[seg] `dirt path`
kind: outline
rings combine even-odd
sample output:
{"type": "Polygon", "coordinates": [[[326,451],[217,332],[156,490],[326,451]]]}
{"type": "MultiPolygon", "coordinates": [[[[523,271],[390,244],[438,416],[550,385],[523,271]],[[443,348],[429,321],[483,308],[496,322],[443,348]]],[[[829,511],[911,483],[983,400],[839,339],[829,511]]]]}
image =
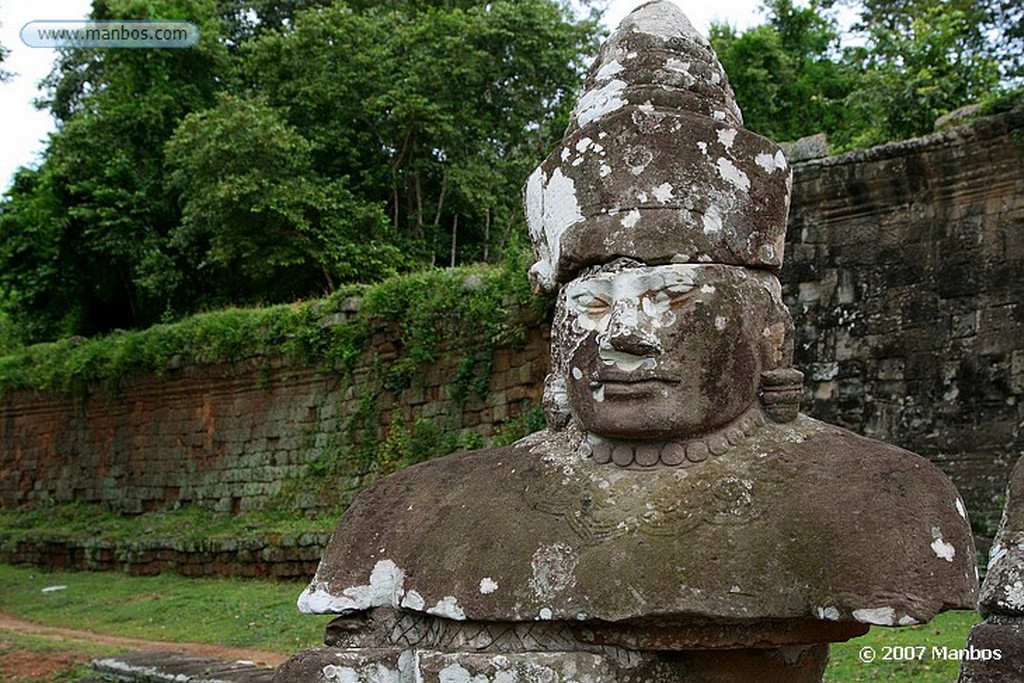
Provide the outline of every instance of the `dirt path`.
{"type": "Polygon", "coordinates": [[[130,637],[99,634],[88,631],[42,625],[24,621],[0,612],[0,653],[3,649],[3,632],[10,632],[49,638],[67,645],[68,652],[31,653],[21,650],[10,651],[0,655],[0,673],[6,681],[41,680],[33,677],[45,676],[78,663],[89,661],[94,656],[74,652],[76,643],[102,644],[132,650],[180,651],[199,656],[210,657],[232,661],[242,660],[270,666],[277,666],[287,659],[288,655],[264,651],[197,643],[183,643],[148,640],[130,637]]]}

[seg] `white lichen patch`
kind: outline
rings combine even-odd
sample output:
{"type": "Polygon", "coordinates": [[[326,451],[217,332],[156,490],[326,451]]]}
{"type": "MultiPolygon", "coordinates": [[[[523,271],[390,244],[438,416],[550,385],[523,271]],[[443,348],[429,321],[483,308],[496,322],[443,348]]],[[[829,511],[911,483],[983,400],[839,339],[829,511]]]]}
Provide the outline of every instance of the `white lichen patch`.
{"type": "Polygon", "coordinates": [[[453,663],[438,672],[438,679],[439,683],[489,683],[487,676],[481,674],[477,676],[473,676],[469,671],[457,663],[453,663]]]}
{"type": "Polygon", "coordinates": [[[624,80],[614,79],[599,88],[589,90],[581,96],[576,106],[575,113],[577,124],[582,127],[593,121],[597,120],[619,109],[628,103],[622,96],[627,84],[624,80]]]}
{"type": "Polygon", "coordinates": [[[549,292],[556,290],[557,284],[555,272],[560,253],[560,237],[566,229],[583,218],[577,199],[573,180],[563,174],[561,168],[556,168],[547,179],[543,170],[539,168],[528,178],[525,195],[526,215],[529,232],[539,259],[530,267],[530,275],[536,285],[549,292]]]}
{"type": "Polygon", "coordinates": [[[1024,580],[1018,580],[1013,583],[1006,586],[1004,598],[1001,602],[1007,607],[1015,611],[1024,609],[1024,580]]]}
{"type": "Polygon", "coordinates": [[[374,683],[400,683],[407,678],[398,670],[393,670],[380,663],[373,663],[359,669],[348,666],[326,665],[321,671],[324,680],[328,683],[360,683],[367,681],[374,683]]]}
{"type": "Polygon", "coordinates": [[[631,229],[639,222],[641,215],[639,209],[632,209],[623,216],[620,222],[627,229],[631,229]]]}
{"type": "Polygon", "coordinates": [[[951,563],[956,555],[956,550],[953,545],[944,541],[941,534],[941,530],[933,526],[932,531],[933,542],[929,545],[937,557],[951,563]]]}
{"type": "Polygon", "coordinates": [[[744,192],[749,191],[750,187],[750,181],[748,176],[742,170],[738,168],[728,159],[722,157],[717,160],[717,167],[720,175],[723,179],[744,192]]]}
{"type": "Polygon", "coordinates": [[[524,194],[525,212],[529,234],[539,259],[529,268],[529,273],[536,286],[547,292],[554,291],[557,286],[557,281],[554,269],[554,258],[552,254],[552,248],[548,241],[548,234],[544,224],[544,171],[539,167],[528,177],[524,194]]]}
{"type": "Polygon", "coordinates": [[[675,57],[669,57],[664,64],[665,69],[679,73],[690,74],[691,62],[681,60],[675,57]]]}
{"type": "Polygon", "coordinates": [[[913,617],[909,615],[905,615],[899,618],[898,624],[901,626],[910,626],[919,624],[920,622],[913,617]]]}
{"type": "MultiPolygon", "coordinates": [[[[603,347],[599,349],[599,356],[606,365],[613,365],[625,372],[632,372],[639,369],[653,370],[657,366],[657,362],[656,358],[638,356],[608,348],[603,347]]],[[[601,390],[601,397],[597,400],[603,400],[603,384],[601,390]]]]}
{"type": "Polygon", "coordinates": [[[777,170],[785,170],[788,166],[785,158],[781,150],[772,155],[771,153],[763,152],[756,155],[754,160],[756,164],[767,172],[771,173],[777,170]]]}
{"type": "Polygon", "coordinates": [[[734,143],[738,131],[735,129],[730,128],[730,129],[717,130],[717,136],[720,143],[727,149],[731,148],[734,143]]]}
{"type": "Polygon", "coordinates": [[[606,63],[597,71],[596,78],[598,82],[607,81],[623,71],[624,67],[616,60],[614,59],[606,63]]]}
{"type": "Polygon", "coordinates": [[[841,616],[839,610],[833,606],[829,606],[827,607],[817,607],[816,611],[819,619],[834,621],[839,621],[841,616]]]}
{"type": "Polygon", "coordinates": [[[344,589],[340,596],[332,595],[325,583],[314,580],[300,596],[298,600],[298,608],[301,613],[312,614],[346,613],[360,611],[379,606],[399,606],[403,595],[404,571],[398,567],[390,560],[382,560],[377,562],[372,570],[369,583],[344,589]]]}
{"type": "Polygon", "coordinates": [[[713,204],[709,205],[702,217],[703,231],[705,234],[714,235],[720,232],[723,228],[722,217],[716,206],[713,204]]]}
{"type": "Polygon", "coordinates": [[[652,194],[656,200],[664,204],[673,199],[673,187],[669,182],[665,182],[660,185],[652,189],[652,194]]]}
{"type": "Polygon", "coordinates": [[[402,600],[401,605],[403,608],[407,608],[416,611],[422,611],[425,606],[425,600],[416,590],[410,590],[402,600]]]}
{"type": "Polygon", "coordinates": [[[574,550],[565,543],[558,542],[550,545],[541,545],[534,554],[531,561],[532,575],[530,586],[537,598],[546,602],[576,583],[576,579],[574,574],[578,559],[574,550]]]}
{"type": "Polygon", "coordinates": [[[498,588],[498,583],[489,577],[484,577],[479,584],[479,592],[482,594],[487,595],[495,592],[498,588]]]}
{"type": "Polygon", "coordinates": [[[539,619],[544,620],[551,620],[553,617],[552,609],[546,607],[539,610],[539,619]]]}
{"type": "Polygon", "coordinates": [[[855,620],[862,623],[887,626],[891,626],[897,623],[895,610],[890,607],[878,607],[876,608],[865,608],[853,610],[852,615],[855,620]]]}
{"type": "Polygon", "coordinates": [[[998,543],[992,545],[990,552],[990,556],[987,565],[987,569],[990,570],[1005,556],[1008,551],[1008,548],[998,543]]]}
{"type": "Polygon", "coordinates": [[[457,599],[453,596],[447,596],[442,599],[433,607],[426,610],[426,613],[454,620],[465,620],[466,616],[463,610],[458,604],[457,599]]]}
{"type": "Polygon", "coordinates": [[[583,154],[593,143],[592,139],[588,137],[584,137],[577,141],[575,147],[578,153],[583,154]]]}
{"type": "Polygon", "coordinates": [[[548,237],[547,241],[553,257],[557,263],[559,239],[566,228],[583,219],[576,195],[574,181],[563,174],[560,168],[556,168],[544,186],[543,197],[543,217],[544,229],[548,237]]]}
{"type": "Polygon", "coordinates": [[[612,170],[610,166],[607,164],[602,163],[599,168],[599,176],[603,178],[610,174],[612,170]]]}

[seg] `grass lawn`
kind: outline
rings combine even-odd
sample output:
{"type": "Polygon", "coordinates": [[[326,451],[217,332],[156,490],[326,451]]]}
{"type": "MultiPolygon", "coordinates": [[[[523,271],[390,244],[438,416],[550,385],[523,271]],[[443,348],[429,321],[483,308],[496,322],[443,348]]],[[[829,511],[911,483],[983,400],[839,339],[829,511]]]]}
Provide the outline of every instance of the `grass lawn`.
{"type": "MultiPolygon", "coordinates": [[[[321,643],[323,628],[330,617],[300,615],[294,603],[304,584],[236,579],[190,579],[172,575],[137,577],[115,573],[69,572],[46,572],[37,569],[0,565],[0,611],[27,621],[106,634],[165,641],[210,643],[290,654],[321,643]],[[60,590],[42,591],[52,586],[67,586],[60,590]]],[[[857,683],[873,681],[894,681],[912,683],[954,683],[960,663],[932,658],[932,647],[964,648],[969,630],[979,619],[974,612],[945,613],[926,626],[891,629],[875,627],[863,637],[832,646],[831,660],[824,678],[827,683],[857,683]],[[924,656],[907,661],[883,660],[887,647],[924,646],[924,656]],[[860,660],[860,651],[871,646],[877,658],[868,664],[860,660]]],[[[0,655],[14,647],[42,653],[57,648],[52,641],[0,632],[0,655]]],[[[62,678],[24,680],[69,681],[75,678],[66,673],[62,678]]],[[[97,648],[93,656],[108,654],[111,649],[97,648]]]]}
{"type": "Polygon", "coordinates": [[[190,579],[174,575],[139,577],[109,572],[45,572],[38,569],[0,565],[0,611],[24,620],[50,625],[153,640],[209,643],[286,653],[291,653],[322,643],[323,628],[330,617],[303,615],[296,610],[296,599],[305,585],[300,583],[211,578],[190,579]],[[52,586],[67,586],[62,590],[42,591],[52,586]]]}
{"type": "Polygon", "coordinates": [[[933,657],[932,648],[965,649],[970,628],[981,619],[974,611],[960,611],[943,613],[927,625],[893,629],[874,626],[865,636],[832,646],[830,660],[824,679],[827,683],[856,683],[880,681],[891,681],[910,683],[956,683],[960,662],[933,657]],[[875,657],[873,662],[861,662],[860,655],[862,648],[870,648],[875,657]],[[887,653],[911,657],[902,661],[882,659],[887,653]],[[892,653],[888,648],[901,648],[892,653]]]}

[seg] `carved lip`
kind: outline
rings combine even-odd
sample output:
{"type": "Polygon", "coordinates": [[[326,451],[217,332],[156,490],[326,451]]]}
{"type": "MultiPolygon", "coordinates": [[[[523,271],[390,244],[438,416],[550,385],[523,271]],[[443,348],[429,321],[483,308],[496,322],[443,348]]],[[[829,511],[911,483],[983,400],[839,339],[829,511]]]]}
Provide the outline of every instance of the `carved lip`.
{"type": "Polygon", "coordinates": [[[610,370],[595,373],[595,380],[590,384],[636,384],[650,382],[659,382],[677,384],[681,382],[682,378],[675,374],[659,370],[626,372],[610,370]]]}

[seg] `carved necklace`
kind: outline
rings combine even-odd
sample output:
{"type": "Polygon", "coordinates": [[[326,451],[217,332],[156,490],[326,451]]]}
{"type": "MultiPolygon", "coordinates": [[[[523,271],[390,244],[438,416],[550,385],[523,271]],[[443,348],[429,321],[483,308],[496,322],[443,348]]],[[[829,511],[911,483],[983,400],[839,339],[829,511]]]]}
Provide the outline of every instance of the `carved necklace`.
{"type": "Polygon", "coordinates": [[[759,405],[755,404],[729,424],[710,434],[687,440],[647,441],[624,441],[608,439],[591,434],[580,444],[581,455],[591,458],[599,464],[613,463],[620,467],[646,468],[661,465],[676,467],[688,467],[707,460],[709,456],[716,457],[723,455],[752,435],[767,422],[759,405]]]}

